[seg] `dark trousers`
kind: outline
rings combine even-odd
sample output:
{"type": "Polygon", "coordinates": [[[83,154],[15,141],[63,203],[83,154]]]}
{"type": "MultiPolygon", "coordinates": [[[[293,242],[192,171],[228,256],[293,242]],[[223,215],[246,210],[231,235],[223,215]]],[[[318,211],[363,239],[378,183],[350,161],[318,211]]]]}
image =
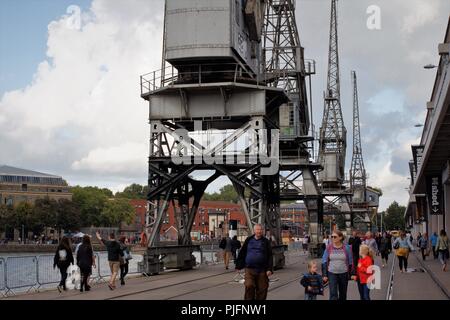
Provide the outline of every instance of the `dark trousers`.
{"type": "Polygon", "coordinates": [[[434,259],[438,259],[438,252],[435,247],[436,246],[432,246],[433,253],[434,259]]]}
{"type": "Polygon", "coordinates": [[[398,255],[399,265],[400,270],[401,270],[405,269],[403,270],[407,271],[408,263],[408,259],[407,257],[399,256],[398,255]]]}
{"type": "Polygon", "coordinates": [[[68,276],[67,272],[68,266],[64,266],[66,267],[60,267],[60,270],[59,268],[61,275],[61,280],[59,284],[59,286],[63,286],[61,287],[66,288],[66,281],[68,276]]]}
{"type": "Polygon", "coordinates": [[[126,263],[120,266],[120,278],[121,282],[124,282],[124,279],[127,274],[128,274],[129,268],[129,262],[127,261],[126,263]]]}
{"type": "Polygon", "coordinates": [[[370,297],[370,291],[367,285],[368,284],[361,284],[358,280],[358,288],[361,300],[371,300],[370,297]]]}
{"type": "Polygon", "coordinates": [[[247,268],[245,271],[245,295],[244,300],[266,300],[269,284],[269,280],[267,275],[265,271],[263,272],[257,272],[256,270],[247,268]]]}
{"type": "Polygon", "coordinates": [[[423,260],[425,261],[426,259],[426,250],[428,249],[424,248],[421,248],[421,252],[423,260]]]}
{"type": "Polygon", "coordinates": [[[348,277],[348,273],[339,274],[335,274],[330,272],[328,276],[329,280],[330,300],[340,300],[342,301],[347,300],[348,277]]]}
{"type": "Polygon", "coordinates": [[[387,251],[381,251],[381,254],[382,260],[385,260],[387,264],[389,256],[389,252],[387,251]]]}

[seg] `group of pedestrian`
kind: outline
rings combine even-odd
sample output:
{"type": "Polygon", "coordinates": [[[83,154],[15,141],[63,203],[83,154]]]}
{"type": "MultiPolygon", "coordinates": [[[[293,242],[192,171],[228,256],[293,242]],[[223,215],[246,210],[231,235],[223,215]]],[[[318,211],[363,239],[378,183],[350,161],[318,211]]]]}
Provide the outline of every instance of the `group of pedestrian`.
{"type": "MultiPolygon", "coordinates": [[[[76,264],[80,271],[81,280],[80,283],[80,292],[90,291],[89,278],[92,274],[92,268],[96,268],[96,260],[90,237],[89,235],[84,235],[81,242],[76,247],[75,252],[73,253],[69,237],[63,237],[57,248],[54,258],[53,268],[58,267],[61,274],[61,280],[57,288],[60,292],[67,291],[66,283],[68,275],[67,271],[70,266],[75,264],[74,253],[75,253],[76,259],[76,264]]],[[[101,235],[97,231],[96,236],[106,247],[108,254],[108,259],[111,275],[108,287],[112,290],[116,290],[116,280],[120,271],[120,282],[122,286],[125,285],[125,278],[128,273],[129,262],[132,258],[129,247],[128,239],[124,236],[120,237],[119,241],[116,241],[114,232],[110,234],[108,240],[102,239],[101,235]]]]}

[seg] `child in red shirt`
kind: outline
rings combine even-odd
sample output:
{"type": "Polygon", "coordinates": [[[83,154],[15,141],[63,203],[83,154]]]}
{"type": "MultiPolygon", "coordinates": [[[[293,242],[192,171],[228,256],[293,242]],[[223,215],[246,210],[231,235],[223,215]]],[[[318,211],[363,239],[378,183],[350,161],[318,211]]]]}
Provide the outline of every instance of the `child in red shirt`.
{"type": "Polygon", "coordinates": [[[371,269],[369,273],[369,267],[374,266],[374,260],[371,251],[367,245],[360,245],[360,258],[358,262],[357,269],[358,287],[361,299],[362,300],[370,300],[370,290],[368,286],[368,282],[369,278],[373,275],[373,271],[371,269]]]}

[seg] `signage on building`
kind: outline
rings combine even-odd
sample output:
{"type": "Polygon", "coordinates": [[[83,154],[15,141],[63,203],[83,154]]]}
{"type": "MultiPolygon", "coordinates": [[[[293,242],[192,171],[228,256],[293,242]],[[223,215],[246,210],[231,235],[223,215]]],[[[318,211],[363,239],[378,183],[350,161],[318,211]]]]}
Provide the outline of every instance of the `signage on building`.
{"type": "Polygon", "coordinates": [[[412,146],[413,159],[414,163],[415,171],[416,174],[419,173],[422,162],[423,154],[424,150],[424,146],[412,146]]]}
{"type": "Polygon", "coordinates": [[[443,200],[443,193],[442,180],[440,175],[435,176],[431,176],[427,177],[427,191],[428,201],[430,208],[430,215],[443,215],[444,211],[443,200]]]}

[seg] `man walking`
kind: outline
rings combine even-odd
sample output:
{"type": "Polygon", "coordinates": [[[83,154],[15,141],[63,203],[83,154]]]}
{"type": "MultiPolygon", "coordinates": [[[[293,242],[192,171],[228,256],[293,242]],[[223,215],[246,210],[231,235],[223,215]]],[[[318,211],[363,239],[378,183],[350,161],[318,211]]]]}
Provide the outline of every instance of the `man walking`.
{"type": "Polygon", "coordinates": [[[353,230],[352,235],[353,236],[349,238],[348,243],[351,246],[353,255],[353,265],[356,266],[358,265],[359,255],[360,246],[362,243],[361,239],[358,235],[358,232],[355,230],[353,230]]]}
{"type": "Polygon", "coordinates": [[[111,277],[108,286],[113,291],[116,287],[115,283],[118,273],[120,269],[120,259],[124,255],[120,245],[115,239],[115,234],[111,233],[109,236],[109,240],[107,241],[101,238],[100,234],[97,230],[96,235],[98,240],[102,242],[106,247],[108,252],[108,259],[111,272],[111,277]]]}
{"type": "Polygon", "coordinates": [[[245,300],[266,300],[269,284],[269,278],[267,278],[273,274],[273,261],[271,243],[267,238],[263,237],[263,230],[262,225],[258,224],[254,226],[254,235],[247,238],[237,258],[236,269],[241,270],[245,268],[245,300]]]}
{"type": "Polygon", "coordinates": [[[227,271],[229,268],[229,263],[231,259],[232,255],[232,249],[233,245],[232,244],[232,240],[229,236],[229,234],[226,234],[225,240],[224,257],[224,261],[226,269],[227,271]]]}
{"type": "Polygon", "coordinates": [[[430,238],[431,245],[432,247],[433,255],[434,259],[437,259],[438,257],[438,253],[436,249],[437,241],[438,241],[438,237],[436,232],[434,232],[432,236],[430,238]]]}

